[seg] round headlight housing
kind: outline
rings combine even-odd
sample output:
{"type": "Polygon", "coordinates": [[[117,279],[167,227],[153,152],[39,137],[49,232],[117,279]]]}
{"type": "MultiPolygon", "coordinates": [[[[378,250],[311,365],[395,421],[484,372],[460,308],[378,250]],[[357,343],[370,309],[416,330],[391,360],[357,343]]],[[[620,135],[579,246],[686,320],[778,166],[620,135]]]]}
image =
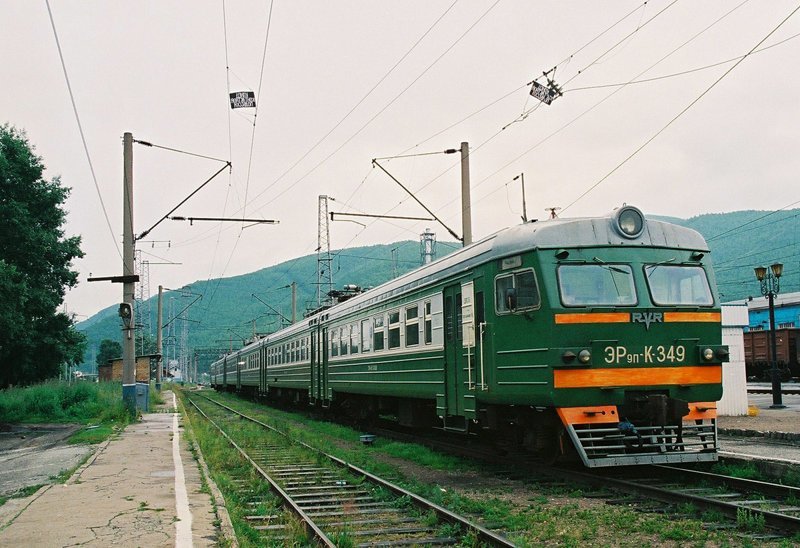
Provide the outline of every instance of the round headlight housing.
{"type": "Polygon", "coordinates": [[[617,232],[623,236],[630,239],[638,238],[644,230],[645,224],[645,219],[643,214],[638,208],[631,206],[624,206],[616,212],[614,219],[614,225],[617,232]]]}
{"type": "Polygon", "coordinates": [[[714,351],[710,348],[705,348],[702,352],[702,356],[705,361],[711,361],[714,357],[714,351]]]}

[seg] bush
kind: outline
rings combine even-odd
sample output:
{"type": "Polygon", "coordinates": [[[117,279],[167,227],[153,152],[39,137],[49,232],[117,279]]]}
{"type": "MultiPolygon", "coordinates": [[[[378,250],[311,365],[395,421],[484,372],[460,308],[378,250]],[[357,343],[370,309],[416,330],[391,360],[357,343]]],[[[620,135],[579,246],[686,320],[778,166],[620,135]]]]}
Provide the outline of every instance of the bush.
{"type": "Polygon", "coordinates": [[[121,385],[117,383],[98,383],[80,382],[71,384],[55,381],[44,383],[24,388],[13,388],[0,391],[0,422],[13,423],[62,422],[127,421],[127,416],[121,394],[121,385]]]}

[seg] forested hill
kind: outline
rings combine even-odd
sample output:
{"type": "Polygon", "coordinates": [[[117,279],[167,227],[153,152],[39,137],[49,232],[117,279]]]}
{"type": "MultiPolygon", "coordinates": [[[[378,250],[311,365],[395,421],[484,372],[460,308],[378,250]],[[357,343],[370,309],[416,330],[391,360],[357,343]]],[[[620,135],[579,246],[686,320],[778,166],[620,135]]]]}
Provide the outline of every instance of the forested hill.
{"type": "MultiPolygon", "coordinates": [[[[291,318],[291,292],[288,286],[295,281],[298,289],[298,316],[316,304],[317,276],[316,255],[309,255],[245,275],[191,283],[178,291],[164,293],[164,312],[165,324],[187,306],[187,320],[175,319],[165,329],[165,355],[169,356],[174,343],[179,342],[184,326],[188,326],[189,347],[199,352],[202,364],[218,350],[240,346],[242,340],[251,337],[254,332],[271,332],[281,325],[279,316],[252,294],[267,303],[287,318],[291,318]]],[[[800,209],[779,212],[751,211],[702,215],[685,220],[669,217],[657,218],[696,229],[708,240],[723,301],[727,302],[761,295],[753,274],[753,266],[783,262],[785,270],[781,283],[781,292],[800,291],[800,267],[798,243],[800,209]]],[[[420,265],[419,241],[407,241],[390,244],[344,250],[336,254],[332,268],[335,288],[351,283],[371,288],[420,265]]],[[[91,369],[101,339],[119,340],[120,327],[116,304],[77,325],[89,337],[84,369],[91,369]]],[[[155,334],[157,285],[149,289],[153,296],[150,301],[151,332],[155,334]]],[[[454,244],[440,241],[437,252],[440,257],[453,250],[454,244]]]]}
{"type": "MultiPolygon", "coordinates": [[[[170,356],[174,345],[179,344],[184,325],[188,325],[188,346],[199,351],[201,362],[204,355],[217,355],[216,350],[240,347],[243,339],[251,338],[254,333],[272,332],[281,326],[281,316],[291,320],[291,282],[297,283],[297,317],[302,318],[305,310],[316,308],[317,298],[317,255],[312,254],[244,275],[227,278],[197,281],[175,291],[165,292],[163,296],[164,336],[164,355],[170,356]],[[186,319],[178,318],[167,324],[187,306],[186,319]]],[[[415,240],[390,244],[349,249],[336,252],[332,265],[334,287],[339,289],[348,283],[365,287],[373,287],[420,266],[420,243],[415,240]]],[[[118,305],[114,304],[76,326],[87,335],[88,343],[82,369],[88,371],[93,367],[100,342],[104,339],[119,340],[121,323],[118,317],[118,305]]],[[[152,339],[150,347],[154,346],[157,305],[157,281],[150,289],[152,297],[149,301],[152,339]]],[[[461,246],[446,242],[438,242],[436,255],[440,257],[461,246]]],[[[150,353],[145,340],[145,353],[150,353]]],[[[136,353],[142,353],[139,343],[136,353]]],[[[137,324],[143,323],[137,318],[137,324]]]]}
{"type": "Polygon", "coordinates": [[[685,220],[670,218],[666,220],[695,229],[705,237],[709,245],[722,301],[728,302],[746,299],[750,296],[760,297],[760,287],[754,276],[753,268],[760,265],[767,266],[777,262],[784,263],[784,275],[781,279],[781,293],[800,291],[800,218],[800,208],[776,212],[751,210],[727,213],[705,214],[685,220]]]}

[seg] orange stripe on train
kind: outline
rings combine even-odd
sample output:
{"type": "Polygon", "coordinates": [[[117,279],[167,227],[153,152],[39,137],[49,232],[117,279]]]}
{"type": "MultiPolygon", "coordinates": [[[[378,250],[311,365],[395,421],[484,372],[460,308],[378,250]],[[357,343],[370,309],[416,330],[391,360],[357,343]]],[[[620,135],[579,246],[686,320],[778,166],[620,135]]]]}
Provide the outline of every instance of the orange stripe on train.
{"type": "Polygon", "coordinates": [[[687,367],[620,368],[574,369],[559,369],[554,371],[554,388],[591,388],[637,386],[718,384],[722,382],[722,371],[721,366],[691,366],[687,367]]]}
{"type": "MultiPolygon", "coordinates": [[[[588,424],[606,424],[617,423],[621,420],[616,406],[605,406],[567,407],[557,408],[557,412],[564,425],[579,424],[583,425],[588,424]]],[[[702,420],[715,419],[717,415],[716,402],[689,402],[689,413],[682,418],[682,421],[702,420]]]]}
{"type": "Polygon", "coordinates": [[[630,313],[564,313],[560,314],[555,314],[555,324],[573,324],[596,323],[626,323],[630,321],[630,313]]]}
{"type": "Polygon", "coordinates": [[[721,312],[664,312],[664,322],[712,322],[717,323],[721,322],[721,312]]]}

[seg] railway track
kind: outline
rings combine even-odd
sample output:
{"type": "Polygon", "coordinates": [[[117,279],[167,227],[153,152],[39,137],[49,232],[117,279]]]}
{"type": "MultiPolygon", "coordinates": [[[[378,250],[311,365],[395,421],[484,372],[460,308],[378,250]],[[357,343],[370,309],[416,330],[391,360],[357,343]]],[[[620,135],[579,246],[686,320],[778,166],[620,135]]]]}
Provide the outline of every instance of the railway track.
{"type": "MultiPolygon", "coordinates": [[[[717,512],[733,521],[726,526],[746,528],[748,524],[775,530],[778,534],[765,533],[753,537],[758,540],[785,537],[800,533],[800,488],[781,484],[736,477],[676,466],[662,465],[600,469],[590,471],[573,467],[551,467],[539,461],[532,462],[523,456],[499,455],[495,450],[474,448],[442,440],[417,438],[416,442],[421,443],[431,448],[469,458],[474,458],[497,465],[512,463],[515,471],[512,475],[535,475],[543,479],[549,477],[564,483],[584,482],[601,489],[610,489],[627,494],[621,499],[618,494],[608,492],[599,496],[608,496],[609,501],[637,504],[645,510],[663,511],[663,504],[660,508],[652,507],[653,500],[669,504],[676,508],[689,504],[704,511],[717,512]]],[[[385,429],[380,431],[383,436],[406,441],[415,441],[407,433],[385,429]]]]}
{"type": "Polygon", "coordinates": [[[253,529],[262,535],[265,543],[290,542],[292,531],[298,524],[305,529],[306,535],[324,546],[346,545],[363,546],[447,545],[475,542],[489,546],[515,546],[509,540],[419,496],[333,456],[321,452],[301,442],[294,441],[271,426],[207,397],[187,394],[189,403],[230,442],[257,473],[270,492],[243,479],[238,482],[238,488],[250,491],[243,494],[254,511],[247,519],[253,529]],[[263,428],[263,434],[249,439],[239,436],[231,425],[243,420],[263,428]],[[280,501],[279,505],[274,504],[275,497],[280,501]]]}
{"type": "Polygon", "coordinates": [[[633,496],[628,502],[648,503],[653,499],[677,506],[688,504],[703,511],[717,512],[734,520],[740,526],[751,529],[770,528],[779,534],[766,533],[753,537],[759,540],[795,535],[800,532],[800,488],[791,486],[718,474],[674,466],[652,465],[636,470],[608,470],[597,472],[566,470],[558,471],[564,476],[584,480],[593,485],[625,492],[633,496]]]}

